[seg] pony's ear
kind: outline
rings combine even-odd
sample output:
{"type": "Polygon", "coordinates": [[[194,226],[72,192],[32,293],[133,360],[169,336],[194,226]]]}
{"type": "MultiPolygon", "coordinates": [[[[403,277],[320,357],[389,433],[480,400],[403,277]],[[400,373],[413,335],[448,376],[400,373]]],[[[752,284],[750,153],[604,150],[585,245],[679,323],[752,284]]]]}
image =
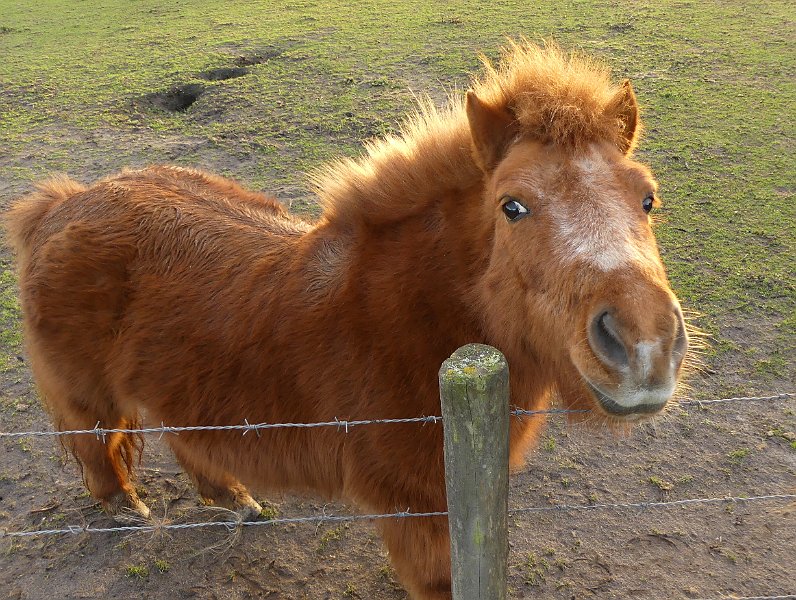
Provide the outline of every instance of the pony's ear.
{"type": "Polygon", "coordinates": [[[481,101],[473,91],[468,91],[466,95],[466,111],[474,147],[474,158],[481,169],[486,173],[491,172],[501,160],[509,144],[518,131],[515,117],[509,110],[503,107],[493,107],[481,101]]]}
{"type": "Polygon", "coordinates": [[[631,153],[637,143],[640,132],[639,111],[635,94],[630,81],[626,79],[622,83],[619,90],[614,97],[607,108],[609,114],[613,113],[617,119],[621,131],[620,144],[620,150],[627,155],[631,153]]]}

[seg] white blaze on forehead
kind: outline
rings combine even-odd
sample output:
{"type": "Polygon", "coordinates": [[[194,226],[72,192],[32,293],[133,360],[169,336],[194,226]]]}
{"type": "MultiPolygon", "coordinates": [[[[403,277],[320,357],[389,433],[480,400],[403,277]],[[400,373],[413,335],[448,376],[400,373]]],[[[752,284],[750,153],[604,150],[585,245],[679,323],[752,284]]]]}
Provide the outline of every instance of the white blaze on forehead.
{"type": "Polygon", "coordinates": [[[629,213],[627,204],[620,198],[612,197],[622,189],[617,183],[613,171],[597,149],[593,148],[589,153],[575,162],[577,173],[576,183],[578,198],[558,197],[555,206],[550,207],[553,215],[559,259],[566,262],[586,262],[603,271],[611,271],[633,263],[657,262],[656,254],[648,242],[637,239],[634,232],[638,217],[629,213]]]}

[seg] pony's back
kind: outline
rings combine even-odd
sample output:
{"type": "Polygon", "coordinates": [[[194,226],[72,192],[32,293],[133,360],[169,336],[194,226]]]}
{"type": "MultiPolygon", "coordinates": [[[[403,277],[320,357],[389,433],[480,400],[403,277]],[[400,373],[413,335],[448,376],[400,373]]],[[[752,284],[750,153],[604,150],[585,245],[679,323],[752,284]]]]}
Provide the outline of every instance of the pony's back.
{"type": "Polygon", "coordinates": [[[31,238],[45,215],[51,208],[60,204],[69,198],[85,191],[85,186],[62,175],[50,178],[37,185],[37,191],[17,203],[7,214],[5,218],[5,225],[9,242],[16,252],[20,266],[27,262],[31,244],[31,238]]]}
{"type": "MultiPolygon", "coordinates": [[[[174,167],[151,167],[143,170],[126,171],[87,187],[62,176],[43,182],[35,193],[18,201],[6,217],[8,236],[18,255],[20,293],[27,349],[37,385],[59,429],[88,429],[100,422],[103,427],[136,428],[140,422],[140,409],[173,423],[238,422],[244,417],[245,394],[239,392],[253,378],[241,364],[258,364],[255,321],[272,298],[253,292],[259,280],[268,280],[275,295],[281,287],[278,279],[287,275],[296,243],[310,227],[288,215],[275,199],[245,190],[232,181],[193,170],[174,167]],[[222,399],[228,395],[239,399],[235,406],[222,399]]],[[[106,445],[81,435],[67,441],[83,466],[87,486],[112,514],[129,508],[145,515],[149,513],[127,480],[138,446],[136,436],[115,434],[106,445]]],[[[258,513],[259,507],[242,487],[223,471],[208,476],[199,472],[197,455],[173,443],[177,456],[193,476],[202,494],[219,504],[258,513]]]]}

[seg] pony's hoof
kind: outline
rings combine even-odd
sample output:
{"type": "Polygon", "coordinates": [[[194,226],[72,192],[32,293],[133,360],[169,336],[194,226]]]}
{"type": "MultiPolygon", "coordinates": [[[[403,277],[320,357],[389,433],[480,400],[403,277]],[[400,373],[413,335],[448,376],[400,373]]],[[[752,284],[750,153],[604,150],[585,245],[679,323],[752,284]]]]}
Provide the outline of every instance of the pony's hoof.
{"type": "Polygon", "coordinates": [[[235,512],[242,521],[250,521],[257,520],[263,510],[261,505],[257,502],[246,492],[240,493],[232,493],[221,498],[213,498],[203,497],[202,500],[206,506],[223,508],[235,512]]]}
{"type": "Polygon", "coordinates": [[[238,500],[235,510],[243,521],[253,521],[258,519],[261,514],[263,509],[261,505],[252,498],[248,497],[243,499],[238,500]]]}
{"type": "Polygon", "coordinates": [[[127,523],[150,519],[151,514],[150,510],[139,498],[135,492],[128,493],[121,491],[107,500],[102,501],[102,506],[106,513],[119,523],[127,523]]]}

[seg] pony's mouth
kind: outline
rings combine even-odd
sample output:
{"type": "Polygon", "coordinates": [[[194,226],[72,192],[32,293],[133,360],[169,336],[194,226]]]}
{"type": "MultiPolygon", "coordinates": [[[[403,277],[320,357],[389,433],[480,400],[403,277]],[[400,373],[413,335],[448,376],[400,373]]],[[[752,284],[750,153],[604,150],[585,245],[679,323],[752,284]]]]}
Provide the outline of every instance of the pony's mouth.
{"type": "Polygon", "coordinates": [[[601,409],[611,416],[620,417],[630,420],[646,416],[650,416],[662,410],[668,401],[668,397],[662,401],[644,401],[630,405],[625,405],[621,404],[602,391],[589,381],[584,378],[587,387],[596,400],[601,409]]]}

